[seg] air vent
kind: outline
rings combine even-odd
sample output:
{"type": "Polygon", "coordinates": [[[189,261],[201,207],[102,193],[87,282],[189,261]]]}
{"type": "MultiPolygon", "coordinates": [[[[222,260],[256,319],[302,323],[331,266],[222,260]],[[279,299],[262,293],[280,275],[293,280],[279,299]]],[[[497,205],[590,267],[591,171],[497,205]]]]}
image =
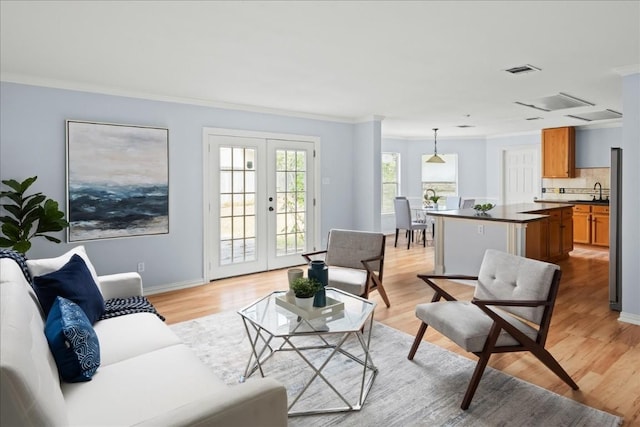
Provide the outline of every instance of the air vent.
{"type": "Polygon", "coordinates": [[[525,120],[530,121],[540,120],[543,118],[541,117],[527,117],[529,118],[525,118],[525,120]]]}
{"type": "Polygon", "coordinates": [[[476,126],[472,125],[458,125],[455,127],[462,128],[472,128],[476,126]]]}
{"type": "Polygon", "coordinates": [[[516,75],[537,71],[541,71],[541,69],[528,64],[520,66],[518,66],[507,69],[505,71],[512,74],[516,75]]]}
{"type": "Polygon", "coordinates": [[[516,101],[515,103],[521,105],[543,111],[554,111],[564,109],[588,106],[594,106],[595,104],[573,96],[563,93],[559,93],[556,95],[550,96],[537,99],[527,102],[516,101]]]}
{"type": "Polygon", "coordinates": [[[584,113],[573,115],[566,115],[569,117],[585,121],[605,120],[612,119],[617,119],[622,117],[621,113],[612,110],[606,109],[608,110],[594,112],[584,113]]]}

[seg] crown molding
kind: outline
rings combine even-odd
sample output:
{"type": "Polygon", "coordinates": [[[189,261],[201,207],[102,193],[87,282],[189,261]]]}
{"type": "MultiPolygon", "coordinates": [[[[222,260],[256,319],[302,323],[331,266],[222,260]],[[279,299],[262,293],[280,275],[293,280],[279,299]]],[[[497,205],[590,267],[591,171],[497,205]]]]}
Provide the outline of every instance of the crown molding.
{"type": "Polygon", "coordinates": [[[640,73],[640,64],[633,64],[629,65],[615,68],[612,71],[622,76],[626,76],[640,73]]]}
{"type": "MultiPolygon", "coordinates": [[[[323,121],[353,124],[360,123],[354,118],[350,118],[293,111],[272,108],[230,103],[197,98],[189,98],[132,91],[120,88],[111,87],[60,80],[9,73],[1,73],[0,81],[10,83],[92,93],[141,99],[209,107],[227,110],[233,110],[300,118],[323,121]]],[[[383,116],[370,116],[374,118],[383,116]]]]}

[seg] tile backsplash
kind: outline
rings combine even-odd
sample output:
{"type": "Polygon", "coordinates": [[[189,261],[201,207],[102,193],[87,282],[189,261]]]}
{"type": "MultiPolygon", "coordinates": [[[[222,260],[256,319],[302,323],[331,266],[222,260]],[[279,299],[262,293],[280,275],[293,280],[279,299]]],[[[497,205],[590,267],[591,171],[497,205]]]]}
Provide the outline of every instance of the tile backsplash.
{"type": "Polygon", "coordinates": [[[576,178],[542,178],[542,200],[591,200],[594,195],[599,198],[599,189],[594,190],[594,186],[598,181],[602,186],[602,198],[608,198],[610,189],[610,168],[585,168],[581,169],[576,169],[576,178]]]}

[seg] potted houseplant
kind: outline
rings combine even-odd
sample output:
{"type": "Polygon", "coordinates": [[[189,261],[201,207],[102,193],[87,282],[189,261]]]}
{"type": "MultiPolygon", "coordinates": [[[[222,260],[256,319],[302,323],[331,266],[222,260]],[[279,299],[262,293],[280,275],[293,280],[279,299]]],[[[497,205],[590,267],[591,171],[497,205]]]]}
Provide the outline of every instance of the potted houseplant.
{"type": "Polygon", "coordinates": [[[46,233],[61,231],[70,225],[64,218],[64,213],[59,210],[58,203],[39,192],[28,195],[24,194],[37,179],[37,175],[20,182],[12,179],[1,182],[10,189],[0,192],[0,200],[2,200],[2,207],[8,213],[0,218],[2,236],[0,236],[0,247],[9,247],[18,252],[25,254],[31,247],[31,240],[35,237],[43,237],[51,242],[60,243],[61,240],[46,233]]]}
{"type": "Polygon", "coordinates": [[[299,277],[294,280],[291,286],[295,296],[296,305],[305,310],[311,310],[313,306],[314,297],[316,293],[320,288],[320,283],[316,280],[311,278],[299,277]]]}
{"type": "Polygon", "coordinates": [[[441,197],[441,196],[434,195],[428,198],[432,202],[433,202],[435,208],[437,209],[438,205],[438,202],[441,197]]]}

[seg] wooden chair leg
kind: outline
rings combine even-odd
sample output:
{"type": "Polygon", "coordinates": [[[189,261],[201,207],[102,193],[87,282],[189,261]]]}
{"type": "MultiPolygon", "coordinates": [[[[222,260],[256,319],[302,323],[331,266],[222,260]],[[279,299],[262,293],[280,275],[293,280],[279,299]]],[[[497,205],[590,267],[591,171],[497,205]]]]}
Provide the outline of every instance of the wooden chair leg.
{"type": "Polygon", "coordinates": [[[480,357],[477,364],[464,397],[461,405],[461,409],[466,410],[470,405],[472,399],[478,386],[491,354],[489,351],[487,354],[483,353],[480,357]]]}
{"type": "Polygon", "coordinates": [[[423,322],[420,327],[410,351],[408,357],[409,360],[413,360],[415,354],[423,338],[428,326],[427,324],[423,322]]]}
{"type": "Polygon", "coordinates": [[[411,230],[407,230],[408,235],[407,236],[407,250],[410,249],[411,239],[412,241],[413,235],[413,231],[411,230]]]}
{"type": "Polygon", "coordinates": [[[574,390],[578,390],[579,388],[577,384],[573,380],[552,355],[547,350],[540,346],[537,345],[530,348],[530,350],[535,356],[568,385],[574,390]]]}
{"type": "Polygon", "coordinates": [[[390,307],[390,303],[388,297],[386,293],[386,291],[383,286],[382,283],[378,283],[376,287],[381,296],[387,307],[388,308],[390,307]]]}
{"type": "Polygon", "coordinates": [[[399,230],[400,229],[396,228],[395,233],[395,238],[394,247],[397,247],[397,243],[398,239],[399,230]]]}

